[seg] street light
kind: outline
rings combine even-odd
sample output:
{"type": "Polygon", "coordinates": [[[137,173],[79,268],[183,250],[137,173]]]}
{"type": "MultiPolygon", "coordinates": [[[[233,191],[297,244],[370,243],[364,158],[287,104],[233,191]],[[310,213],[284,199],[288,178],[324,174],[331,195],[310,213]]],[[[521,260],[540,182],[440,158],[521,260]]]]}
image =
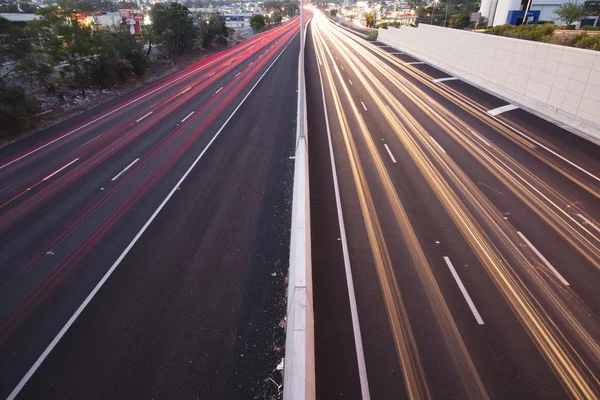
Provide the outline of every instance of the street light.
{"type": "Polygon", "coordinates": [[[450,0],[446,0],[446,7],[445,18],[443,24],[444,28],[446,25],[446,23],[448,15],[448,1],[450,0]]]}
{"type": "Polygon", "coordinates": [[[434,0],[433,3],[433,10],[431,16],[431,25],[433,25],[433,19],[435,11],[435,4],[436,4],[438,0],[434,0]]]}

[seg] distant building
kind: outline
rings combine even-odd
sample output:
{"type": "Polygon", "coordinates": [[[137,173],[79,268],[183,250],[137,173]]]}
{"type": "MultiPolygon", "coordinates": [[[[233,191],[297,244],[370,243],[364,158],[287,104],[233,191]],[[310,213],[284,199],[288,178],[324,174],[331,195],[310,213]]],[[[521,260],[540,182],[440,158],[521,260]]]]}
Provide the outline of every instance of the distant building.
{"type": "MultiPolygon", "coordinates": [[[[528,0],[482,0],[480,10],[482,16],[488,18],[490,25],[496,26],[497,25],[509,24],[518,25],[523,23],[525,11],[527,6],[528,0]]],[[[562,23],[554,12],[557,6],[566,2],[566,0],[531,0],[531,5],[527,17],[528,23],[536,23],[540,21],[554,21],[557,25],[561,25],[562,23]]],[[[597,26],[598,22],[598,16],[589,16],[584,24],[588,25],[597,26]]]]}

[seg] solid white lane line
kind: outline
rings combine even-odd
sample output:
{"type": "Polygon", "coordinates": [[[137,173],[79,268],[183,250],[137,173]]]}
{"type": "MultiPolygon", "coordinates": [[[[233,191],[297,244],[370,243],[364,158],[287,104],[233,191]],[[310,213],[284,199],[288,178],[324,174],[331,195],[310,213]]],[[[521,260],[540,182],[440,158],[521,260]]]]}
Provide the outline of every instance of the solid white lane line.
{"type": "Polygon", "coordinates": [[[365,111],[367,111],[367,108],[363,102],[361,100],[361,103],[365,111]]]}
{"type": "Polygon", "coordinates": [[[240,75],[241,73],[242,72],[238,72],[235,76],[236,77],[240,75]]]}
{"type": "Polygon", "coordinates": [[[450,257],[444,256],[444,259],[451,272],[451,273],[455,280],[458,286],[469,306],[479,325],[484,325],[484,322],[474,304],[471,298],[463,284],[462,281],[458,275],[449,258],[450,257]]]}
{"type": "Polygon", "coordinates": [[[472,130],[471,129],[471,133],[487,146],[490,147],[491,147],[491,144],[479,134],[472,130]]]}
{"type": "Polygon", "coordinates": [[[458,80],[458,78],[454,77],[445,77],[443,78],[433,79],[432,82],[443,82],[447,81],[458,80]]]}
{"type": "Polygon", "coordinates": [[[212,73],[207,76],[210,77],[211,77],[215,75],[217,73],[215,72],[212,73]]]}
{"type": "Polygon", "coordinates": [[[194,114],[194,111],[190,112],[181,122],[185,122],[190,116],[194,114]]]}
{"type": "Polygon", "coordinates": [[[114,181],[117,179],[125,172],[137,162],[141,158],[137,158],[127,166],[120,172],[114,177],[110,180],[112,181],[114,181]]]}
{"type": "Polygon", "coordinates": [[[223,87],[219,88],[215,93],[216,94],[220,92],[223,88],[223,87]]]}
{"type": "Polygon", "coordinates": [[[143,116],[137,120],[135,122],[137,123],[141,121],[154,112],[152,111],[150,111],[150,112],[143,116]]]}
{"type": "Polygon", "coordinates": [[[581,214],[577,214],[580,218],[594,229],[599,232],[600,232],[600,228],[597,226],[589,219],[583,215],[581,214]]]}
{"type": "Polygon", "coordinates": [[[394,164],[395,162],[396,164],[396,160],[392,153],[387,144],[384,144],[384,146],[386,149],[390,157],[394,164]]]}
{"type": "Polygon", "coordinates": [[[420,61],[417,61],[413,62],[409,62],[403,63],[406,65],[418,65],[425,64],[425,62],[420,61]]]}
{"type": "Polygon", "coordinates": [[[442,146],[432,137],[430,135],[430,138],[439,148],[443,153],[447,153],[446,152],[442,146]]]}
{"type": "Polygon", "coordinates": [[[348,80],[351,85],[353,85],[352,81],[349,79],[348,80]]]}
{"type": "Polygon", "coordinates": [[[564,285],[569,286],[569,284],[565,279],[549,262],[525,236],[519,231],[517,233],[543,262],[555,275],[564,285]]]}
{"type": "Polygon", "coordinates": [[[49,175],[42,180],[43,181],[45,181],[49,179],[63,170],[79,160],[79,158],[77,158],[62,167],[49,175]]]}
{"type": "Polygon", "coordinates": [[[298,34],[296,33],[248,92],[221,127],[178,182],[137,234],[87,297],[63,327],[13,390],[7,398],[7,400],[14,400],[33,375],[41,365],[83,311],[126,256],[173,195],[181,185],[226,126],[263,78],[288,47],[298,34]]]}
{"type": "Polygon", "coordinates": [[[505,112],[517,109],[520,108],[516,105],[512,104],[507,104],[507,105],[495,108],[495,109],[488,110],[487,113],[492,116],[496,116],[505,112]]]}
{"type": "MultiPolygon", "coordinates": [[[[321,87],[326,127],[328,139],[329,152],[331,163],[333,182],[340,233],[346,280],[349,297],[353,333],[358,366],[359,378],[361,389],[362,400],[370,400],[370,396],[362,338],[358,313],[357,308],[357,304],[349,255],[349,250],[345,228],[345,224],[341,204],[341,198],[332,140],[329,121],[321,68],[318,68],[321,87]]],[[[313,44],[315,39],[313,36],[313,44]]]]}

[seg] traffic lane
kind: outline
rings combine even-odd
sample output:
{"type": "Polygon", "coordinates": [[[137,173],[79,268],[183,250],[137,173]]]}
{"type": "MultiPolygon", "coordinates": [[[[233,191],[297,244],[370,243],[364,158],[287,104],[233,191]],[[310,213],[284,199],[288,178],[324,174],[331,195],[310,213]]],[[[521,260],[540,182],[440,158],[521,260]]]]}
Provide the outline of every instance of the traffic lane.
{"type": "Polygon", "coordinates": [[[360,398],[360,385],[356,350],[345,270],[336,200],[333,184],[332,166],[329,151],[328,135],[323,106],[323,101],[317,61],[312,39],[312,24],[309,23],[305,51],[306,91],[308,127],[310,199],[311,215],[311,246],[313,271],[313,299],[315,334],[315,360],[316,392],[317,398],[330,399],[338,397],[353,398],[360,398]]]}
{"type": "MultiPolygon", "coordinates": [[[[141,141],[148,142],[148,134],[145,130],[159,123],[168,123],[168,121],[162,121],[161,119],[173,117],[173,111],[180,109],[198,113],[199,110],[192,105],[199,100],[212,98],[223,90],[227,91],[229,86],[233,85],[233,80],[239,80],[244,79],[244,75],[239,74],[255,71],[258,66],[263,63],[260,59],[263,55],[267,57],[274,51],[278,50],[283,42],[272,45],[266,52],[258,54],[255,61],[246,62],[242,65],[243,69],[228,71],[221,81],[211,87],[208,82],[191,90],[184,89],[185,95],[162,107],[158,107],[143,115],[132,125],[121,125],[105,138],[108,143],[104,149],[100,145],[72,155],[70,160],[84,160],[91,152],[94,158],[106,157],[112,152],[118,151],[121,147],[132,141],[141,141]]],[[[21,192],[11,198],[0,206],[0,211],[5,213],[27,198],[37,194],[40,186],[44,187],[47,182],[42,182],[43,177],[26,189],[22,188],[21,192]]],[[[193,115],[185,113],[178,113],[174,118],[182,118],[182,122],[193,115]]],[[[156,140],[163,138],[159,135],[156,140]]]]}
{"type": "MultiPolygon", "coordinates": [[[[167,155],[168,157],[168,151],[173,151],[172,148],[177,148],[180,144],[190,140],[189,137],[193,138],[193,134],[197,134],[198,129],[203,127],[198,124],[186,127],[180,127],[171,132],[163,129],[168,127],[168,125],[164,125],[157,127],[162,130],[157,132],[157,136],[166,138],[165,143],[161,143],[158,149],[151,153],[144,155],[142,161],[135,166],[139,168],[144,166],[148,163],[154,163],[147,166],[146,175],[151,172],[155,171],[167,155]],[[170,146],[171,150],[167,147],[162,154],[156,152],[165,146],[170,146]],[[186,133],[184,129],[189,129],[191,132],[186,133]]],[[[87,197],[92,197],[96,198],[100,195],[107,195],[110,191],[111,195],[114,189],[110,189],[112,185],[108,182],[110,176],[118,177],[112,173],[117,174],[117,171],[113,171],[110,175],[104,176],[100,181],[96,181],[97,187],[88,189],[90,190],[83,193],[91,195],[87,197]],[[103,192],[98,192],[104,190],[105,186],[107,190],[103,192]]],[[[75,193],[67,196],[67,201],[62,204],[62,208],[60,208],[61,203],[56,204],[51,208],[52,210],[59,209],[59,214],[54,213],[54,217],[58,216],[61,217],[65,215],[71,216],[74,212],[70,209],[74,207],[74,201],[72,201],[72,197],[76,197],[74,195],[81,197],[80,187],[77,187],[75,193]],[[64,210],[66,204],[68,206],[68,210],[64,210]],[[61,212],[60,209],[64,211],[61,212]]],[[[35,216],[31,222],[32,226],[36,227],[35,229],[43,228],[41,229],[56,229],[58,225],[52,224],[40,224],[35,216]]],[[[195,118],[202,124],[208,121],[207,117],[211,115],[209,113],[208,115],[199,113],[195,118]]],[[[82,212],[75,215],[73,221],[80,221],[80,214],[85,215],[90,213],[84,208],[82,212]]],[[[31,251],[31,243],[38,243],[36,242],[27,241],[28,246],[25,250],[25,257],[27,257],[31,251]]],[[[31,234],[27,230],[28,225],[19,225],[17,232],[25,230],[27,234],[31,234]]],[[[25,279],[21,276],[21,282],[28,282],[28,285],[36,284],[29,279],[25,279]]],[[[123,182],[128,179],[124,177],[119,180],[115,185],[122,186],[123,182]]],[[[99,168],[97,173],[106,175],[106,171],[102,168],[99,168]]],[[[21,267],[24,263],[22,259],[18,259],[19,262],[14,265],[21,267]]],[[[41,215],[38,216],[42,219],[48,217],[44,214],[48,211],[42,211],[41,215]]],[[[124,157],[128,164],[133,157],[124,157]]],[[[22,243],[17,242],[15,244],[17,248],[22,247],[22,243]]],[[[50,248],[48,254],[52,255],[54,248],[50,248]]],[[[124,189],[125,193],[133,192],[132,190],[124,189]]],[[[99,210],[94,210],[93,207],[90,207],[92,212],[96,212],[99,210]]],[[[228,92],[228,90],[222,90],[223,95],[228,92]]],[[[118,161],[124,162],[118,159],[114,161],[115,165],[118,161]]],[[[10,238],[14,232],[10,232],[8,238],[10,238]]],[[[244,85],[237,86],[235,87],[241,89],[244,85]]],[[[211,113],[214,114],[215,110],[211,108],[211,113]]],[[[51,235],[53,241],[56,235],[51,235]]],[[[109,166],[113,164],[109,159],[109,166]]],[[[42,233],[42,238],[47,237],[42,233]]],[[[39,273],[39,268],[34,271],[39,273]]],[[[135,148],[131,149],[135,151],[139,149],[135,148]]],[[[79,207],[75,211],[80,212],[79,207]]],[[[70,231],[71,236],[75,234],[70,231]]],[[[173,128],[175,128],[175,123],[173,123],[173,128]]],[[[232,94],[235,97],[237,93],[232,94]]],[[[39,259],[40,255],[35,257],[39,259]]],[[[45,257],[49,259],[54,257],[45,257]]],[[[88,214],[85,218],[89,218],[88,214]]],[[[264,62],[268,61],[265,58],[264,62]]],[[[68,227],[68,224],[63,225],[68,227]]],[[[30,256],[33,258],[34,254],[30,256]]],[[[122,168],[123,164],[119,167],[122,168]]],[[[257,64],[259,67],[261,64],[257,64]]],[[[231,97],[231,94],[227,95],[231,97]]]]}
{"type": "MultiPolygon", "coordinates": [[[[390,173],[402,203],[405,207],[442,291],[456,323],[490,395],[494,398],[498,395],[505,396],[506,382],[510,382],[511,393],[517,395],[551,396],[554,389],[560,390],[560,385],[528,338],[526,333],[487,275],[453,223],[429,187],[423,184],[420,172],[412,162],[409,155],[391,133],[391,127],[386,124],[383,115],[378,113],[374,104],[367,103],[368,111],[359,110],[365,117],[371,133],[378,142],[389,145],[395,158],[400,164],[393,163],[383,145],[380,145],[381,157],[388,161],[390,173]],[[445,255],[451,259],[462,277],[485,322],[485,326],[478,326],[444,260],[445,255]],[[512,332],[507,336],[519,338],[512,342],[509,353],[506,348],[506,335],[497,335],[497,332],[512,332]],[[506,368],[507,358],[524,369],[515,376],[515,368],[506,368]],[[531,385],[532,381],[542,383],[546,377],[556,385],[531,385]]],[[[423,300],[410,304],[419,294],[406,295],[407,310],[411,315],[410,321],[415,321],[415,334],[432,392],[448,396],[456,389],[451,389],[456,383],[452,377],[452,371],[440,373],[439,359],[450,352],[431,346],[432,332],[418,332],[423,315],[433,315],[418,307],[423,300]]],[[[406,276],[406,264],[394,263],[403,267],[396,270],[402,293],[410,293],[411,288],[422,286],[419,281],[406,276]]],[[[354,85],[353,90],[360,91],[360,85],[354,85]]],[[[347,60],[349,57],[341,57],[338,53],[338,58],[347,60]]]]}
{"type": "MultiPolygon", "coordinates": [[[[369,112],[365,114],[372,133],[381,135],[380,155],[389,165],[388,171],[412,224],[445,300],[490,398],[560,398],[563,394],[562,387],[548,367],[546,362],[529,339],[528,334],[492,281],[452,220],[427,184],[423,182],[422,174],[410,159],[410,155],[391,132],[391,127],[378,122],[384,118],[366,101],[369,112]],[[484,324],[478,324],[444,258],[449,259],[455,269],[484,324]],[[397,162],[393,162],[383,144],[388,145],[391,154],[397,162]]],[[[416,334],[424,359],[435,360],[443,354],[431,349],[429,336],[416,334]]],[[[446,383],[439,382],[430,386],[446,390],[446,383]]],[[[428,371],[432,374],[439,370],[435,362],[428,371]]],[[[425,125],[426,130],[433,132],[440,127],[425,125]]],[[[417,312],[410,317],[417,321],[423,317],[417,312]]],[[[407,282],[406,278],[400,277],[399,282],[407,282]]],[[[407,289],[401,288],[403,293],[407,293],[407,289]]],[[[445,390],[442,395],[449,396],[445,390]]]]}
{"type": "MultiPolygon", "coordinates": [[[[540,142],[549,149],[540,148],[536,149],[540,156],[548,160],[549,165],[556,164],[589,184],[594,184],[598,191],[598,180],[590,176],[572,165],[569,161],[584,169],[593,174],[600,169],[600,159],[598,155],[600,147],[567,131],[560,127],[518,108],[498,115],[500,120],[505,121],[512,127],[536,141],[540,142]],[[512,123],[512,120],[518,122],[518,126],[512,123]],[[562,160],[560,156],[565,157],[568,161],[562,160]],[[552,154],[548,149],[556,153],[552,154]]],[[[464,98],[470,103],[480,108],[479,114],[486,118],[490,118],[483,112],[508,104],[508,102],[482,91],[467,83],[459,80],[453,80],[438,83],[444,89],[460,98],[464,98]]],[[[385,63],[389,65],[406,78],[417,85],[423,90],[442,104],[448,104],[448,99],[440,98],[440,92],[433,91],[419,80],[409,74],[404,70],[384,59],[385,63]]],[[[490,130],[480,123],[483,129],[487,130],[489,134],[484,133],[486,138],[495,143],[499,133],[495,129],[490,130]]],[[[419,71],[425,70],[430,71],[435,68],[425,64],[423,65],[408,65],[411,69],[419,71]]],[[[381,58],[383,57],[378,54],[363,41],[362,45],[381,58]]],[[[434,80],[437,75],[423,74],[429,80],[434,80]]],[[[520,140],[525,140],[523,135],[517,134],[520,140]]],[[[535,148],[537,145],[530,141],[535,148]]],[[[393,50],[383,49],[390,52],[393,50]]]]}
{"type": "Polygon", "coordinates": [[[20,397],[107,397],[116,398],[149,397],[239,398],[234,395],[267,397],[277,393],[277,387],[268,379],[283,356],[283,329],[280,324],[285,314],[285,280],[289,247],[289,227],[292,184],[296,105],[294,80],[289,77],[297,62],[298,40],[296,40],[226,127],[223,132],[157,218],[22,392],[20,397]],[[284,112],[275,114],[262,106],[264,101],[279,105],[284,112]]]}
{"type": "MultiPolygon", "coordinates": [[[[325,99],[329,113],[328,117],[332,138],[332,144],[337,171],[342,212],[344,216],[351,269],[353,276],[368,383],[372,398],[403,397],[406,391],[394,338],[379,277],[375,266],[372,252],[351,170],[350,160],[346,152],[344,140],[340,137],[341,124],[334,109],[334,99],[328,85],[329,80],[321,64],[321,70],[325,87],[325,99]]],[[[335,394],[335,390],[343,390],[349,381],[331,381],[332,388],[321,389],[335,394]]],[[[334,301],[317,282],[314,286],[315,299],[322,293],[326,296],[321,303],[334,301]]],[[[339,368],[339,352],[330,358],[322,368],[339,368]]],[[[353,331],[348,327],[337,340],[348,342],[352,337],[353,331]]],[[[318,328],[318,314],[325,312],[315,302],[315,333],[318,328]]],[[[345,285],[345,274],[335,278],[338,285],[345,285]]],[[[312,21],[310,35],[316,37],[315,19],[312,21]]],[[[324,385],[329,385],[328,381],[320,382],[317,374],[317,391],[324,385]]],[[[325,338],[316,336],[316,351],[320,348],[319,342],[325,338]]],[[[316,360],[325,362],[322,355],[316,354],[316,360]]],[[[317,78],[307,74],[307,83],[317,78]]],[[[320,101],[313,97],[311,103],[320,101]]],[[[319,53],[319,60],[324,61],[319,53]]],[[[354,397],[359,398],[359,391],[354,397]]]]}
{"type": "MultiPolygon", "coordinates": [[[[265,42],[259,52],[255,52],[251,49],[243,49],[226,57],[220,56],[217,60],[209,61],[208,65],[202,67],[201,73],[195,72],[176,83],[156,93],[152,93],[155,89],[149,91],[152,95],[142,99],[137,103],[119,110],[122,105],[116,108],[116,113],[107,116],[96,123],[86,126],[79,132],[62,140],[39,153],[34,154],[19,162],[0,171],[0,175],[10,178],[16,185],[3,185],[14,186],[10,192],[0,193],[0,205],[5,200],[9,199],[17,193],[22,192],[37,179],[42,179],[45,175],[76,158],[76,154],[83,152],[92,152],[110,144],[115,135],[121,135],[125,132],[103,132],[104,136],[100,136],[95,129],[102,130],[115,124],[126,122],[137,123],[139,118],[145,118],[179,97],[191,98],[194,94],[191,90],[201,85],[207,86],[211,83],[217,85],[233,75],[227,76],[231,69],[237,69],[239,63],[246,64],[253,62],[278,39],[265,42]],[[206,70],[209,66],[221,59],[221,68],[214,71],[206,70]],[[198,75],[202,75],[202,79],[198,81],[198,75]],[[158,101],[157,96],[161,96],[162,100],[158,101]]],[[[171,79],[182,79],[176,73],[171,79]]]]}
{"type": "MultiPolygon", "coordinates": [[[[9,160],[22,153],[26,153],[39,146],[47,143],[56,137],[51,136],[55,134],[61,134],[73,128],[73,125],[86,123],[94,120],[93,117],[102,112],[115,110],[120,106],[129,104],[129,100],[134,100],[157,89],[162,90],[175,89],[172,85],[166,85],[176,79],[180,80],[192,75],[191,80],[193,82],[195,74],[203,72],[206,67],[223,61],[223,59],[233,56],[239,51],[246,50],[255,46],[264,39],[264,34],[252,38],[245,42],[235,46],[227,50],[221,51],[203,58],[196,62],[188,66],[180,68],[174,73],[147,84],[142,87],[108,102],[99,105],[85,112],[79,114],[71,118],[46,129],[35,135],[27,137],[4,148],[0,149],[0,159],[5,160],[9,160]]],[[[278,30],[268,31],[269,35],[278,30]]],[[[185,86],[185,81],[180,83],[185,86]]]]}
{"type": "MultiPolygon", "coordinates": [[[[329,119],[336,165],[338,170],[338,177],[341,205],[345,221],[350,263],[353,277],[368,380],[370,393],[373,398],[385,398],[391,394],[395,396],[406,392],[402,375],[402,370],[397,353],[378,274],[374,264],[373,255],[364,224],[363,217],[352,175],[350,162],[345,151],[345,144],[339,133],[341,128],[335,114],[330,114],[329,119]]],[[[332,356],[326,367],[338,368],[339,354],[332,356]]],[[[353,339],[351,328],[341,332],[344,341],[353,339]]],[[[325,94],[329,113],[333,104],[330,92],[326,89],[325,94]]],[[[316,302],[315,309],[315,332],[317,332],[318,315],[321,310],[316,302]]],[[[317,294],[325,289],[314,284],[315,299],[319,299],[317,294]]],[[[344,285],[344,275],[336,277],[336,285],[344,285]]],[[[328,294],[324,294],[326,302],[333,301],[328,294]]],[[[317,344],[323,338],[316,337],[317,344]]],[[[324,386],[330,382],[322,382],[324,386]]],[[[337,389],[335,385],[331,390],[337,389]]],[[[347,381],[340,384],[346,385],[347,381]]]]}
{"type": "MultiPolygon", "coordinates": [[[[576,248],[570,245],[569,240],[573,240],[568,232],[564,232],[564,227],[560,225],[553,227],[539,214],[530,209],[537,206],[527,204],[522,198],[518,198],[511,187],[485,169],[474,159],[472,154],[467,151],[452,138],[401,91],[388,85],[389,89],[393,92],[398,100],[426,129],[431,135],[463,170],[479,187],[498,209],[498,211],[505,214],[518,230],[524,226],[536,228],[528,230],[534,233],[540,243],[544,243],[548,250],[546,254],[550,254],[551,264],[560,266],[567,281],[578,281],[573,289],[584,298],[585,303],[593,310],[598,311],[598,307],[593,290],[593,282],[597,282],[597,266],[598,255],[594,246],[584,247],[586,241],[581,239],[582,243],[576,248]],[[551,237],[555,241],[548,241],[551,237]]],[[[565,192],[572,190],[574,185],[569,186],[570,181],[566,181],[552,169],[545,168],[544,173],[539,172],[538,177],[544,182],[552,184],[553,188],[559,190],[566,186],[565,192]]],[[[461,108],[449,105],[446,109],[459,115],[461,108]]],[[[559,203],[565,212],[569,210],[570,202],[559,203]]],[[[386,77],[374,70],[375,74],[387,85],[386,77]]],[[[588,194],[588,201],[598,204],[596,199],[588,194]]],[[[529,164],[525,164],[528,170],[536,171],[529,164]]],[[[361,81],[360,77],[352,77],[353,81],[361,81]]],[[[363,91],[362,96],[366,98],[370,95],[363,91]]],[[[550,209],[555,205],[550,204],[550,209]]],[[[468,115],[461,119],[465,120],[468,115]]],[[[574,229],[580,228],[575,225],[574,229]]],[[[376,108],[375,104],[370,106],[376,108]]],[[[357,91],[362,87],[358,86],[357,91]]]]}
{"type": "MultiPolygon", "coordinates": [[[[567,164],[561,165],[562,161],[553,155],[536,148],[528,143],[529,147],[523,145],[517,146],[506,141],[503,155],[504,159],[514,166],[521,176],[528,176],[530,180],[538,182],[537,187],[543,189],[544,194],[556,204],[560,204],[574,215],[568,219],[578,235],[589,237],[590,233],[594,233],[594,220],[600,217],[598,213],[599,208],[592,205],[597,204],[600,193],[594,186],[594,178],[574,168],[562,169],[566,166],[571,167],[567,164]],[[544,181],[540,180],[536,176],[545,176],[544,181]],[[591,222],[590,226],[586,226],[586,219],[591,222]],[[545,182],[551,182],[548,186],[545,182]],[[528,166],[524,170],[523,166],[528,166]]],[[[482,121],[451,102],[445,103],[442,112],[450,111],[457,116],[460,123],[467,122],[474,128],[470,133],[487,146],[498,145],[497,141],[482,139],[481,135],[498,134],[493,128],[482,124],[482,121]]],[[[388,78],[377,71],[373,71],[384,79],[388,78]]],[[[403,92],[394,88],[396,92],[403,92]]],[[[431,88],[427,88],[432,94],[431,88]]],[[[419,111],[418,115],[423,114],[419,111]]]]}
{"type": "MultiPolygon", "coordinates": [[[[404,395],[410,387],[423,395],[430,393],[461,397],[472,395],[480,389],[469,384],[473,378],[464,373],[463,368],[469,369],[462,350],[453,347],[457,338],[441,324],[442,320],[454,326],[453,320],[447,320],[445,305],[438,303],[436,284],[431,282],[430,276],[425,276],[417,269],[425,266],[415,264],[404,230],[411,229],[395,219],[390,199],[380,185],[379,171],[369,159],[367,147],[361,143],[361,138],[357,137],[355,143],[350,145],[358,150],[351,156],[362,158],[366,180],[359,183],[374,201],[373,207],[366,212],[375,220],[375,232],[381,229],[384,243],[378,244],[379,250],[372,250],[385,258],[390,258],[391,271],[378,272],[382,292],[392,293],[392,299],[388,296],[382,312],[387,307],[390,325],[403,328],[392,330],[397,345],[396,366],[388,369],[379,361],[385,356],[395,356],[389,352],[395,347],[393,343],[380,353],[373,353],[370,348],[371,342],[378,343],[381,339],[381,328],[374,337],[364,334],[365,346],[365,356],[370,380],[390,371],[395,375],[391,380],[408,387],[389,391],[389,386],[370,382],[372,396],[404,395]],[[428,339],[425,348],[420,343],[424,337],[428,339]],[[434,300],[430,298],[430,290],[435,291],[434,300]],[[436,316],[424,320],[423,315],[436,316]],[[403,370],[412,370],[403,377],[403,370]],[[402,365],[398,364],[398,356],[402,359],[402,365]]],[[[364,279],[356,279],[357,289],[357,299],[361,321],[368,316],[373,308],[367,294],[372,291],[361,285],[364,279]]],[[[340,177],[344,212],[348,206],[344,191],[345,179],[352,181],[351,168],[343,168],[340,177]]],[[[368,240],[354,241],[356,230],[348,228],[349,246],[352,258],[354,249],[364,247],[368,240]]],[[[353,272],[360,275],[363,269],[369,268],[373,272],[377,269],[371,260],[370,266],[353,263],[353,272]]],[[[350,132],[354,133],[360,131],[354,117],[350,115],[350,132]]],[[[364,215],[359,210],[357,219],[346,224],[356,228],[364,215]]],[[[338,143],[336,147],[343,153],[336,155],[336,159],[344,154],[344,142],[338,143]]],[[[347,98],[341,97],[345,110],[351,110],[347,98]]]]}
{"type": "MultiPolygon", "coordinates": [[[[11,376],[14,380],[25,373],[17,367],[23,367],[23,362],[11,362],[15,357],[14,352],[18,357],[19,361],[25,359],[25,363],[31,365],[37,356],[43,351],[43,347],[37,347],[33,344],[47,344],[106,271],[130,240],[153,212],[160,202],[157,197],[162,200],[174,182],[173,174],[182,174],[181,168],[185,165],[185,157],[198,154],[214,135],[218,124],[223,124],[237,104],[232,104],[214,121],[212,131],[187,140],[194,146],[183,155],[177,154],[169,160],[171,171],[167,176],[152,173],[159,166],[163,171],[165,167],[160,165],[161,160],[158,159],[144,171],[153,179],[149,183],[138,178],[132,179],[125,188],[136,188],[137,191],[122,191],[102,213],[96,211],[90,220],[90,224],[101,224],[103,239],[93,247],[80,249],[79,255],[84,257],[91,253],[96,253],[96,249],[103,243],[110,249],[95,255],[105,261],[72,263],[68,265],[69,271],[61,276],[57,288],[46,294],[39,307],[34,310],[34,314],[24,320],[2,346],[7,356],[2,358],[7,364],[3,370],[17,369],[11,376]],[[110,215],[111,210],[117,210],[119,215],[110,215]],[[151,185],[158,185],[156,189],[149,191],[151,185]],[[127,206],[120,205],[119,201],[123,202],[127,206]],[[123,215],[126,210],[132,210],[123,215]],[[148,192],[144,197],[139,197],[148,192]]],[[[199,131],[197,125],[191,132],[199,131]]],[[[92,229],[90,233],[96,235],[96,231],[92,229]]],[[[12,389],[15,383],[13,379],[13,386],[4,390],[12,389]]],[[[53,233],[58,236],[59,231],[53,233]]]]}
{"type": "MultiPolygon", "coordinates": [[[[572,307],[571,309],[574,313],[571,317],[576,318],[580,318],[585,315],[589,315],[588,314],[584,312],[580,312],[583,310],[576,310],[577,307],[572,307]],[[579,311],[579,313],[575,313],[575,312],[575,311],[579,311]],[[577,317],[574,316],[577,315],[577,317]]],[[[587,324],[587,327],[583,329],[588,329],[588,332],[592,332],[595,330],[594,326],[590,327],[590,324],[587,324]]],[[[561,323],[561,328],[564,328],[566,324],[567,331],[571,327],[572,328],[569,323],[561,323]]],[[[578,350],[582,350],[582,354],[589,354],[589,352],[587,352],[585,348],[585,344],[581,343],[582,344],[584,348],[578,350]]],[[[579,347],[580,343],[578,343],[576,339],[573,343],[575,348],[579,347]]],[[[572,341],[573,337],[574,336],[568,335],[567,335],[572,341]]],[[[562,319],[563,317],[562,322],[566,322],[563,314],[562,319]]],[[[433,131],[429,127],[428,132],[429,132],[433,131]]],[[[539,296],[540,292],[536,291],[539,296]]],[[[573,306],[573,304],[569,304],[569,306],[573,306]]],[[[561,332],[564,333],[568,333],[565,331],[561,332]]],[[[587,320],[587,317],[583,318],[587,320]]],[[[568,300],[573,300],[571,299],[565,299],[568,300]]],[[[565,303],[569,303],[568,301],[565,303]]],[[[348,57],[345,58],[348,59],[348,57]]],[[[543,304],[546,305],[548,304],[543,304]]],[[[582,321],[577,321],[580,322],[582,321]]]]}

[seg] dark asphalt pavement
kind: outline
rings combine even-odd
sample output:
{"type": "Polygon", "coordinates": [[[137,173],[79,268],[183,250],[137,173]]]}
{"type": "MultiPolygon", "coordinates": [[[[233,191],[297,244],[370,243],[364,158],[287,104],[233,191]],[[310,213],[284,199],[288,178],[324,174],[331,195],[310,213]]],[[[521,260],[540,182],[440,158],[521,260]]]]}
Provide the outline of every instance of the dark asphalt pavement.
{"type": "Polygon", "coordinates": [[[18,394],[18,398],[258,398],[277,396],[282,374],[274,369],[283,357],[286,281],[289,252],[289,232],[296,112],[298,21],[294,21],[210,57],[121,99],[93,110],[0,151],[0,240],[2,247],[0,278],[0,343],[1,397],[9,395],[117,259],[116,269],[18,394]],[[140,237],[138,233],[152,219],[140,237]],[[175,187],[185,173],[186,179],[175,187]]]}
{"type": "Polygon", "coordinates": [[[358,384],[368,384],[372,399],[407,398],[501,398],[556,399],[600,396],[599,384],[600,305],[596,289],[600,283],[600,148],[523,110],[512,110],[493,118],[485,112],[507,103],[459,80],[432,82],[449,75],[426,64],[404,64],[415,59],[377,42],[370,42],[339,28],[317,13],[309,29],[306,58],[310,145],[313,266],[314,274],[317,392],[319,398],[361,398],[358,384]],[[343,214],[364,354],[356,354],[336,206],[339,202],[343,214]],[[326,104],[337,177],[332,176],[323,100],[326,104]],[[358,382],[360,359],[365,363],[367,382],[358,382]],[[333,180],[339,182],[340,198],[334,197],[333,180]],[[321,95],[320,72],[326,99],[321,95]]]}

